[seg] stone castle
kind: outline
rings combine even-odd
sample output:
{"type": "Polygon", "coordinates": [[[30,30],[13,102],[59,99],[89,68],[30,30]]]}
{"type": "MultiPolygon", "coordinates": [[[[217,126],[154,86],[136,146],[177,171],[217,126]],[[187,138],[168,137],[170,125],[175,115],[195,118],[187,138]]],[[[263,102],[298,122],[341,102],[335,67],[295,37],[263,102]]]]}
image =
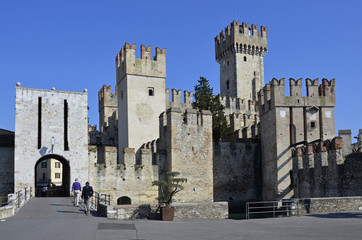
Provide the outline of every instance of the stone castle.
{"type": "Polygon", "coordinates": [[[158,188],[152,185],[152,181],[161,179],[166,180],[166,172],[176,171],[188,179],[185,190],[176,195],[176,202],[227,202],[232,206],[249,201],[268,200],[277,200],[285,198],[345,196],[361,195],[362,177],[361,173],[362,129],[359,133],[359,142],[352,144],[351,130],[342,130],[335,136],[334,114],[335,98],[335,80],[306,79],[307,96],[302,96],[302,79],[289,79],[290,95],[285,95],[285,79],[274,79],[264,86],[264,74],[263,59],[268,50],[267,41],[267,28],[234,21],[215,37],[215,57],[220,66],[220,101],[224,105],[226,118],[230,129],[230,137],[214,144],[212,137],[212,114],[208,111],[200,112],[192,108],[193,92],[177,90],[165,89],[166,71],[166,49],[156,48],[155,57],[151,53],[151,47],[141,46],[141,58],[136,58],[136,46],[126,43],[116,56],[116,89],[113,94],[110,86],[103,86],[98,93],[99,105],[99,129],[95,126],[87,126],[87,92],[81,93],[23,88],[19,83],[16,89],[15,161],[13,170],[9,166],[0,174],[14,180],[1,183],[0,189],[21,188],[34,182],[34,166],[49,155],[62,162],[66,182],[78,177],[84,182],[89,180],[96,191],[110,194],[113,204],[140,204],[157,202],[158,188]],[[54,148],[43,140],[56,136],[58,144],[54,148]],[[51,146],[52,152],[47,151],[51,146]]]}

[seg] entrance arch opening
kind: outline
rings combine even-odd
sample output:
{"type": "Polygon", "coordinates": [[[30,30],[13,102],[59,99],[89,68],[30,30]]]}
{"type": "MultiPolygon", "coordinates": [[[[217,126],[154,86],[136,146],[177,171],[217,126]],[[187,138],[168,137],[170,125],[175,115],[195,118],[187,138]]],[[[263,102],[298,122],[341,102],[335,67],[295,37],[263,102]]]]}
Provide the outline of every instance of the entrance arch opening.
{"type": "Polygon", "coordinates": [[[70,186],[71,182],[70,175],[70,166],[68,160],[61,156],[56,154],[47,154],[39,159],[36,163],[34,167],[35,175],[35,197],[70,197],[70,186]]]}
{"type": "Polygon", "coordinates": [[[131,200],[130,198],[126,196],[123,196],[117,199],[117,205],[129,205],[131,204],[131,200]]]}

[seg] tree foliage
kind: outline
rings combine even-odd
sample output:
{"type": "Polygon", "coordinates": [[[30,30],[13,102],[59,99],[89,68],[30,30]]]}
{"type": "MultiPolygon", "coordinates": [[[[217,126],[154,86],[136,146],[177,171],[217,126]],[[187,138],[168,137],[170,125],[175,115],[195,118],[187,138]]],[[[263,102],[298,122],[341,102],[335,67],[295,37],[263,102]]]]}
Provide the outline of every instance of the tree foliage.
{"type": "Polygon", "coordinates": [[[172,203],[173,197],[179,192],[184,189],[184,188],[183,184],[187,182],[187,178],[178,178],[177,176],[181,175],[180,174],[179,172],[169,172],[167,173],[168,177],[168,181],[160,180],[151,182],[153,186],[159,186],[160,193],[160,197],[158,198],[157,198],[161,203],[165,203],[167,207],[168,206],[172,203]]]}
{"type": "Polygon", "coordinates": [[[220,140],[220,138],[227,138],[228,129],[226,119],[224,113],[224,107],[221,103],[219,94],[215,96],[213,94],[213,89],[210,85],[208,80],[204,77],[200,77],[196,86],[195,84],[194,90],[195,102],[193,102],[193,108],[194,108],[200,111],[205,110],[209,110],[212,114],[213,140],[218,143],[220,140]]]}

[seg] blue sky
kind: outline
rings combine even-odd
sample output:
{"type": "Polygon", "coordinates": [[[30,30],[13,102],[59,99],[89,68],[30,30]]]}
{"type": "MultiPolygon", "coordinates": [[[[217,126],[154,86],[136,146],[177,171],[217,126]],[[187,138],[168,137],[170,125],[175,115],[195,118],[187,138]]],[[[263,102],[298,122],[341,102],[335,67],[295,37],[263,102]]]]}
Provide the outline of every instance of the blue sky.
{"type": "Polygon", "coordinates": [[[54,87],[58,90],[79,91],[88,88],[90,125],[98,124],[98,104],[97,93],[103,84],[115,86],[115,57],[125,42],[136,43],[138,52],[141,44],[152,47],[153,54],[155,47],[167,48],[167,72],[166,87],[191,91],[201,75],[209,79],[215,93],[219,93],[219,66],[215,60],[214,45],[214,37],[234,20],[268,27],[268,53],[264,56],[265,84],[273,78],[319,78],[336,79],[336,99],[337,105],[335,109],[336,129],[352,129],[354,137],[362,126],[361,118],[362,72],[362,49],[361,45],[362,33],[362,0],[348,0],[342,1],[328,0],[286,0],[236,1],[228,0],[208,1],[204,0],[164,1],[52,1],[24,0],[8,1],[2,0],[0,4],[0,107],[1,113],[0,128],[14,131],[15,107],[15,86],[18,81],[25,87],[47,89],[54,87]]]}

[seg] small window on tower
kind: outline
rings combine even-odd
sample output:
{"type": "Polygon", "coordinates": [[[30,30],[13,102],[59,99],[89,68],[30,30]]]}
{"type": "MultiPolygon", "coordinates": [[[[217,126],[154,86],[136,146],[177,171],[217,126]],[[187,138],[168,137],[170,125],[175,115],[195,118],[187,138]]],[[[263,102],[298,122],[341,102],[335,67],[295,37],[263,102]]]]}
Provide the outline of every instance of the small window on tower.
{"type": "Polygon", "coordinates": [[[123,100],[123,90],[121,90],[121,95],[120,93],[121,97],[121,100],[123,100]]]}
{"type": "Polygon", "coordinates": [[[229,66],[229,61],[227,61],[227,66],[229,66]]]}
{"type": "Polygon", "coordinates": [[[311,121],[311,128],[315,128],[316,126],[316,122],[315,121],[311,121]]]}
{"type": "Polygon", "coordinates": [[[154,96],[154,88],[153,87],[149,87],[148,90],[148,95],[150,96],[154,96]]]}
{"type": "Polygon", "coordinates": [[[229,89],[229,80],[227,80],[226,83],[226,88],[229,89]]]}
{"type": "Polygon", "coordinates": [[[244,57],[244,62],[248,61],[247,60],[247,57],[245,55],[244,57]]]}

